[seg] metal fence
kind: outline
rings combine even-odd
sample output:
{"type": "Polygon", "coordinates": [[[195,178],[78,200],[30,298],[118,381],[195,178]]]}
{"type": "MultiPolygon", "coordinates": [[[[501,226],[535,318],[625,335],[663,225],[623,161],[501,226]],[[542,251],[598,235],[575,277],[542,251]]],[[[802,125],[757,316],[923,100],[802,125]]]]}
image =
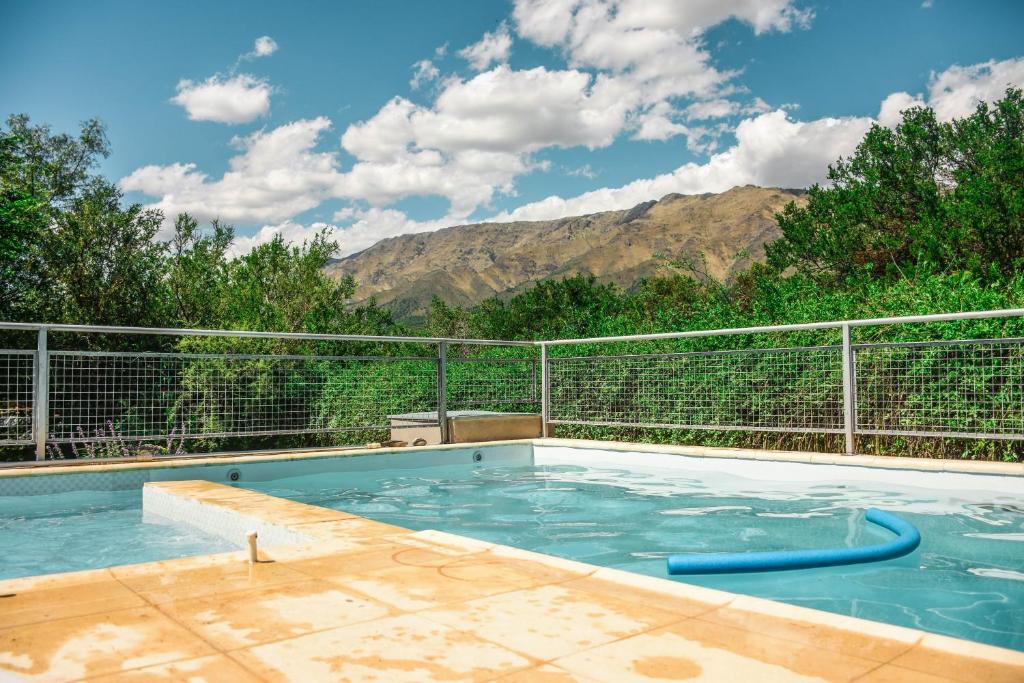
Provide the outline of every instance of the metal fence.
{"type": "Polygon", "coordinates": [[[853,330],[894,326],[903,330],[915,325],[997,319],[1012,320],[1019,331],[1024,309],[857,320],[542,342],[542,395],[543,424],[653,428],[844,434],[846,453],[854,453],[857,435],[1024,440],[1024,339],[1019,336],[884,343],[852,343],[853,330]],[[667,353],[615,354],[592,350],[614,345],[733,337],[760,338],[812,333],[836,335],[838,343],[784,347],[749,344],[748,348],[667,353]],[[556,347],[589,347],[588,355],[553,356],[556,347]]]}
{"type": "Polygon", "coordinates": [[[857,435],[869,435],[1024,440],[1024,309],[614,337],[526,342],[408,337],[384,337],[0,323],[0,330],[34,335],[36,348],[0,349],[0,446],[35,445],[36,457],[45,458],[48,444],[263,437],[281,435],[382,432],[391,428],[392,415],[422,412],[445,438],[448,410],[541,412],[545,435],[551,425],[844,434],[847,453],[854,452],[857,435]],[[311,344],[309,353],[134,351],[64,349],[48,349],[54,333],[109,339],[132,334],[182,339],[208,337],[256,340],[311,344]],[[999,338],[853,343],[853,330],[999,318],[1012,333],[999,338]],[[704,343],[725,337],[741,340],[731,348],[638,352],[656,344],[678,340],[704,343]],[[766,341],[810,333],[830,336],[831,341],[785,345],[766,341]],[[324,343],[349,343],[372,352],[328,354],[321,350],[324,343]]]}
{"type": "Polygon", "coordinates": [[[540,371],[533,342],[349,335],[285,334],[254,332],[0,323],[0,330],[35,333],[36,349],[0,350],[0,446],[35,445],[36,459],[46,459],[47,449],[67,445],[75,456],[129,454],[129,444],[172,444],[195,439],[250,439],[255,437],[341,433],[382,433],[414,427],[437,426],[445,439],[448,407],[536,411],[540,371]],[[222,338],[220,347],[248,340],[270,340],[276,343],[345,344],[376,349],[370,354],[272,353],[145,351],[51,350],[51,338],[56,334],[101,336],[105,343],[131,336],[189,339],[203,337],[222,338]],[[410,413],[427,414],[431,419],[393,425],[392,416],[410,413]],[[461,350],[449,360],[449,347],[461,350]],[[479,355],[494,352],[497,358],[479,355]]]}

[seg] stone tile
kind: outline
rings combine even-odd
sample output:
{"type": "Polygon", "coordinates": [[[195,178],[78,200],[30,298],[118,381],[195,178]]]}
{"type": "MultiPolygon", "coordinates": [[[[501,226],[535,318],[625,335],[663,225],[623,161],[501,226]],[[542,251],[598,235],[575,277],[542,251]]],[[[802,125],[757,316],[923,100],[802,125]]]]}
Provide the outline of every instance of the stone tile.
{"type": "Polygon", "coordinates": [[[159,607],[163,612],[221,650],[230,650],[298,636],[387,616],[391,613],[387,607],[343,591],[338,585],[316,580],[272,586],[256,590],[239,592],[163,604],[159,607]]]}
{"type": "Polygon", "coordinates": [[[953,679],[920,672],[891,665],[884,665],[855,680],[855,683],[957,683],[953,679]]]}
{"type": "Polygon", "coordinates": [[[613,598],[571,589],[557,584],[506,593],[454,605],[441,609],[425,611],[420,615],[454,627],[466,629],[482,637],[538,659],[548,660],[675,622],[681,617],[675,614],[613,598]]]}
{"type": "Polygon", "coordinates": [[[764,661],[760,658],[690,639],[666,629],[659,629],[604,645],[555,660],[556,665],[578,675],[585,676],[608,683],[649,683],[687,680],[732,683],[771,683],[777,681],[789,683],[806,683],[837,680],[847,681],[850,677],[818,676],[796,671],[779,663],[764,661]]]}
{"type": "Polygon", "coordinates": [[[227,554],[115,567],[110,570],[118,580],[150,602],[157,603],[186,599],[308,579],[306,575],[277,562],[262,562],[251,565],[242,553],[227,554]]]}
{"type": "MultiPolygon", "coordinates": [[[[454,559],[441,565],[405,564],[341,578],[345,586],[404,611],[415,611],[534,586],[568,580],[578,576],[561,570],[528,562],[493,557],[488,552],[454,559]]],[[[398,555],[400,560],[411,561],[408,555],[398,555]]]]}
{"type": "Polygon", "coordinates": [[[517,559],[535,563],[583,576],[591,575],[597,570],[596,566],[576,561],[508,546],[497,545],[490,549],[490,553],[496,557],[517,559]]]}
{"type": "Polygon", "coordinates": [[[0,582],[0,629],[30,623],[67,618],[100,612],[144,606],[146,602],[116,580],[107,569],[16,579],[0,582]]]}
{"type": "MultiPolygon", "coordinates": [[[[358,517],[351,517],[346,519],[288,524],[293,530],[314,538],[334,540],[350,540],[355,539],[364,540],[388,536],[404,536],[413,533],[407,529],[358,517]]],[[[279,519],[275,516],[271,520],[277,523],[279,519]]]]}
{"type": "Polygon", "coordinates": [[[0,673],[7,672],[28,680],[71,680],[214,654],[214,650],[200,639],[152,607],[138,608],[15,627],[0,631],[0,673]]]}
{"type": "Polygon", "coordinates": [[[692,593],[687,590],[690,586],[634,574],[625,580],[604,578],[608,576],[600,570],[593,575],[567,582],[565,587],[623,600],[673,613],[681,618],[696,616],[716,609],[734,599],[732,594],[722,593],[718,595],[705,593],[700,588],[692,593]]]}
{"type": "Polygon", "coordinates": [[[204,502],[236,513],[266,520],[278,525],[287,526],[318,522],[325,522],[353,518],[351,514],[264,495],[259,495],[258,498],[235,498],[223,500],[209,500],[204,502]]]}
{"type": "Polygon", "coordinates": [[[217,655],[209,656],[127,671],[88,679],[90,683],[165,683],[169,682],[182,683],[260,683],[261,679],[246,670],[236,662],[225,655],[217,655]]]}
{"type": "Polygon", "coordinates": [[[412,543],[413,539],[458,550],[464,553],[481,552],[493,548],[495,544],[481,540],[434,530],[421,530],[411,534],[407,540],[412,543]]]}
{"type": "Polygon", "coordinates": [[[174,481],[148,482],[145,487],[158,488],[170,493],[181,496],[203,501],[224,500],[247,498],[251,499],[259,494],[247,489],[203,480],[181,480],[174,481]]]}
{"type": "MultiPolygon", "coordinates": [[[[656,633],[670,633],[700,646],[699,651],[712,656],[711,650],[725,651],[739,657],[761,662],[801,676],[815,677],[825,681],[849,681],[878,667],[878,661],[823,649],[807,644],[712,623],[698,617],[671,625],[656,633]]],[[[691,651],[698,652],[694,647],[688,646],[691,651]]]]}
{"type": "Polygon", "coordinates": [[[1024,653],[938,635],[926,634],[916,647],[894,659],[890,664],[924,673],[949,677],[967,683],[1019,683],[1024,680],[1024,653]]]}
{"type": "Polygon", "coordinates": [[[549,664],[529,669],[497,679],[497,683],[600,683],[595,679],[583,676],[549,664]]]}
{"type": "Polygon", "coordinates": [[[299,681],[306,683],[349,681],[376,681],[394,683],[440,680],[453,682],[490,680],[515,671],[536,666],[537,662],[471,635],[413,615],[405,615],[331,630],[232,652],[231,656],[268,681],[299,681]]]}
{"type": "Polygon", "coordinates": [[[741,595],[728,606],[700,616],[702,620],[798,642],[824,649],[849,654],[879,662],[888,662],[913,647],[921,638],[921,632],[887,624],[862,620],[842,615],[741,595]]]}
{"type": "MultiPolygon", "coordinates": [[[[377,545],[352,547],[341,552],[287,561],[286,566],[313,577],[324,578],[345,582],[355,575],[372,571],[409,565],[414,566],[434,567],[450,563],[456,556],[417,546],[412,546],[399,542],[390,542],[377,545]]],[[[275,556],[274,550],[268,550],[268,556],[275,556]]]]}

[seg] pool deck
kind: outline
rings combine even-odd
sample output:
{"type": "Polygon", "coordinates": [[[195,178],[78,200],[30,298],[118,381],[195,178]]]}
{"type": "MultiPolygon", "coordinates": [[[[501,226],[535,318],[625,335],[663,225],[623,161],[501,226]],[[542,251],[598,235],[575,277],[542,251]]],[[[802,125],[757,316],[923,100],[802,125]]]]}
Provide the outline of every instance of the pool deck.
{"type": "Polygon", "coordinates": [[[534,682],[557,681],[856,681],[865,683],[1024,682],[1024,653],[566,560],[434,531],[414,532],[352,515],[206,481],[146,483],[153,495],[217,517],[234,516],[248,524],[282,528],[309,541],[260,549],[258,563],[251,564],[245,551],[0,582],[0,679],[62,681],[478,681],[534,682]]]}

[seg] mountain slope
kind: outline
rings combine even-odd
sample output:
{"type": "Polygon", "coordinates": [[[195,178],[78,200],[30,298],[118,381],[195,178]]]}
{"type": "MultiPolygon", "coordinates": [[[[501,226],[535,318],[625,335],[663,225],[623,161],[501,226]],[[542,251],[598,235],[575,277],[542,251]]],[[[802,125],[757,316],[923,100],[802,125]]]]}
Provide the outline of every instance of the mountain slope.
{"type": "Polygon", "coordinates": [[[780,236],[772,215],[790,201],[803,201],[801,191],[744,186],[720,194],[686,195],[673,194],[629,209],[547,221],[473,224],[386,239],[363,251],[332,262],[325,270],[334,277],[353,276],[359,284],[356,302],[374,297],[403,320],[421,318],[435,294],[451,305],[472,306],[491,296],[513,294],[539,281],[576,274],[592,274],[602,281],[611,281],[627,287],[664,268],[664,257],[705,255],[710,274],[721,279],[750,261],[737,261],[737,255],[745,250],[753,260],[764,257],[764,244],[780,236]]]}

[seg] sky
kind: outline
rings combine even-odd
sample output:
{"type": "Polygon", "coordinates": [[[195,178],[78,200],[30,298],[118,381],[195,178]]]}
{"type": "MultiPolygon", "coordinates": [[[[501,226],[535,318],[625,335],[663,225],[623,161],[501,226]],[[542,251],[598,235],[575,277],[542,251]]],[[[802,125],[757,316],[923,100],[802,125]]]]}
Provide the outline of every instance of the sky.
{"type": "Polygon", "coordinates": [[[672,193],[720,192],[741,184],[803,188],[824,180],[828,164],[851,152],[872,123],[893,126],[908,106],[927,104],[943,119],[966,115],[982,100],[998,99],[1008,85],[1024,85],[1024,2],[1014,0],[490,0],[338,2],[0,0],[0,114],[28,113],[34,121],[70,133],[85,119],[98,117],[105,123],[114,153],[98,169],[122,187],[127,199],[163,210],[165,238],[178,212],[187,211],[204,222],[218,218],[237,227],[236,254],[279,235],[298,243],[325,229],[346,256],[387,237],[481,221],[540,220],[628,207],[672,193]]]}

